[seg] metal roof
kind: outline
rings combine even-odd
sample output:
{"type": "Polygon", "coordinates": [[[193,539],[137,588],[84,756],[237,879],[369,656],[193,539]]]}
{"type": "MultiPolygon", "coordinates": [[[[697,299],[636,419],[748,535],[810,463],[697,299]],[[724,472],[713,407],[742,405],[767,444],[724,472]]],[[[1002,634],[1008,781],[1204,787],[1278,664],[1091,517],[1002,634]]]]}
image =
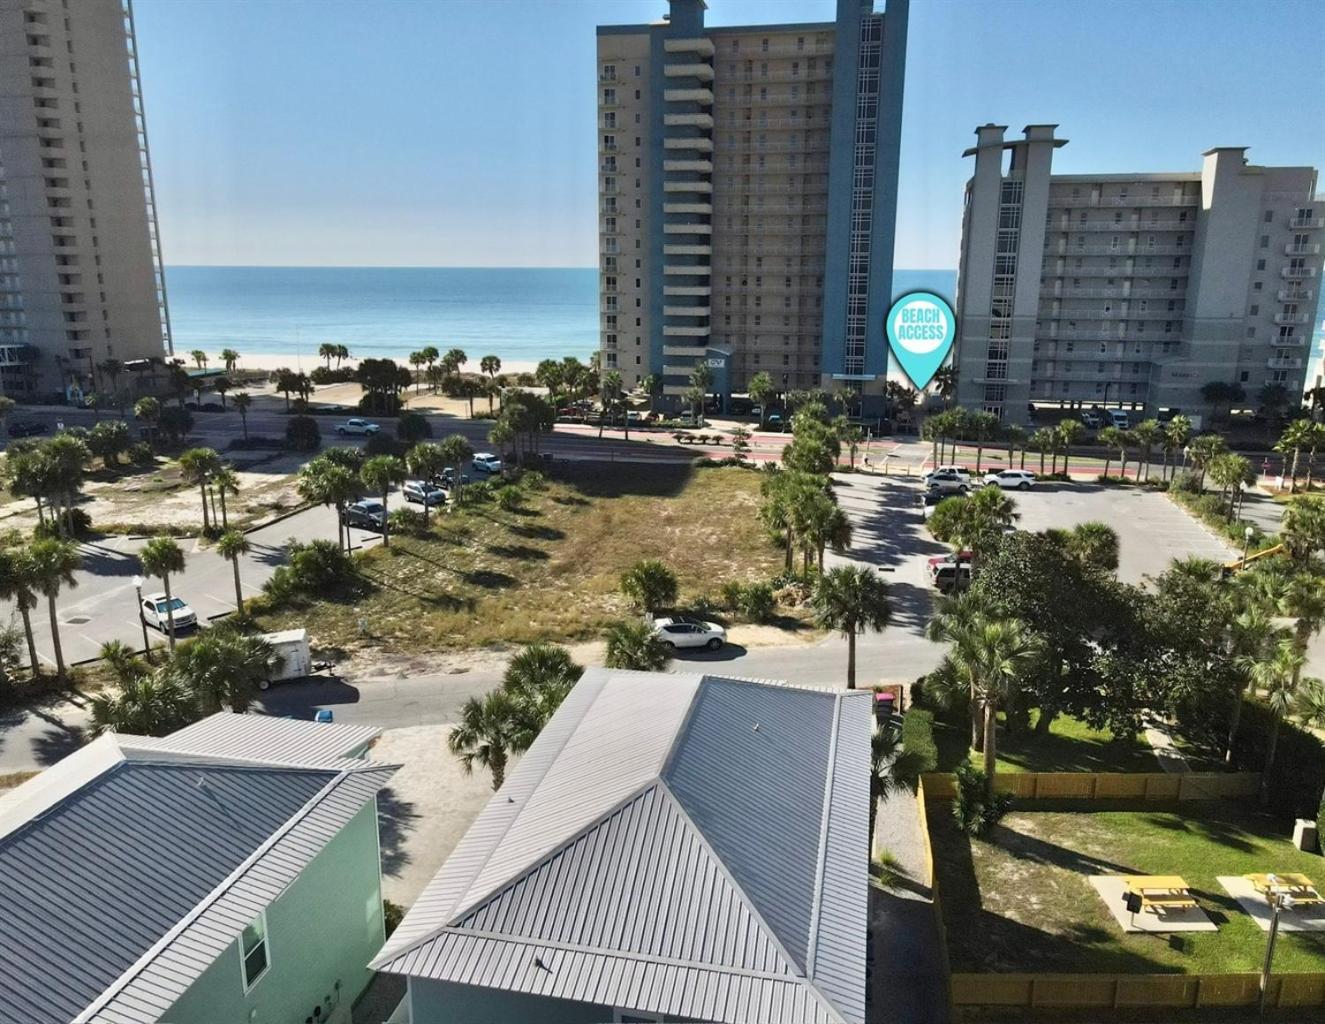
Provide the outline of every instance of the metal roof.
{"type": "Polygon", "coordinates": [[[395,973],[705,1020],[728,1022],[858,1022],[864,1020],[870,695],[690,674],[650,674],[590,669],[396,930],[372,966],[395,973]]]}
{"type": "Polygon", "coordinates": [[[120,736],[121,747],[203,756],[217,755],[229,761],[246,760],[267,764],[325,764],[332,766],[362,749],[380,734],[380,728],[369,725],[347,725],[290,719],[266,715],[217,712],[164,738],[120,736]]]}
{"type": "Polygon", "coordinates": [[[158,1020],[252,918],[282,892],[312,858],[388,782],[396,767],[342,759],[334,766],[225,763],[216,744],[197,757],[122,745],[108,734],[0,799],[0,959],[0,1024],[60,1021],[146,1022],[158,1020]]]}

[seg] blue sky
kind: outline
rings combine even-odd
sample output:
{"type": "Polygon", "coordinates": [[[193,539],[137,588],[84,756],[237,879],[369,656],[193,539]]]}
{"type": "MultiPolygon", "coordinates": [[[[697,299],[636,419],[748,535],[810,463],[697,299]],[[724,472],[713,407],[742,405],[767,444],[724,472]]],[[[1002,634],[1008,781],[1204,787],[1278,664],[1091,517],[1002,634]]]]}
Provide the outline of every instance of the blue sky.
{"type": "MultiPolygon", "coordinates": [[[[662,0],[134,0],[165,256],[169,263],[280,265],[592,266],[596,258],[594,25],[649,21],[667,9],[662,0]]],[[[1057,171],[1197,170],[1201,151],[1216,145],[1249,145],[1252,162],[1325,166],[1325,90],[1320,88],[1325,4],[1292,0],[1110,0],[912,0],[897,249],[898,267],[951,267],[956,265],[962,191],[970,164],[960,156],[979,123],[1056,123],[1070,143],[1054,157],[1057,171]]],[[[829,20],[832,0],[710,0],[709,25],[829,20]]]]}

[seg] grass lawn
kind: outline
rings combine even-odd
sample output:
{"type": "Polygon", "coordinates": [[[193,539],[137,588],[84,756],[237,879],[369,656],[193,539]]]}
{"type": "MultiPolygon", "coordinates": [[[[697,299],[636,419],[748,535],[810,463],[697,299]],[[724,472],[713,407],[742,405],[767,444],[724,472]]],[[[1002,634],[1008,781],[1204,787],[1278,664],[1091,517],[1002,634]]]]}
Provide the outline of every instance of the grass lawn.
{"type": "MultiPolygon", "coordinates": [[[[1010,737],[1000,728],[997,745],[997,771],[1007,773],[1040,772],[1157,772],[1161,770],[1148,744],[1140,737],[1117,738],[1109,731],[1092,729],[1085,722],[1061,714],[1054,719],[1047,736],[1036,736],[1030,729],[1010,737]]],[[[977,764],[982,764],[983,755],[969,748],[969,726],[958,726],[936,721],[934,733],[939,758],[938,771],[949,771],[964,758],[968,757],[977,764]]],[[[1037,712],[1032,715],[1033,726],[1037,712]]]]}
{"type": "Polygon", "coordinates": [[[389,550],[376,545],[362,559],[362,591],[261,615],[264,630],[305,625],[317,646],[347,649],[366,646],[403,653],[468,646],[596,638],[607,623],[632,612],[618,585],[621,573],[641,558],[660,558],[678,574],[683,603],[705,595],[716,599],[720,584],[731,579],[766,579],[782,570],[782,553],[758,522],[760,474],[731,467],[696,468],[660,465],[569,463],[557,468],[544,490],[528,490],[524,509],[512,512],[487,503],[437,517],[428,538],[393,537],[389,550]],[[370,636],[359,636],[359,619],[366,619],[370,636]]]}
{"type": "MultiPolygon", "coordinates": [[[[1049,812],[1013,810],[985,839],[971,840],[957,830],[946,805],[932,804],[929,815],[937,880],[953,971],[1153,973],[1207,973],[1259,971],[1267,936],[1216,881],[1216,876],[1268,871],[1302,873],[1325,886],[1325,858],[1295,850],[1281,824],[1233,801],[1186,804],[1179,810],[1049,812]],[[1123,933],[1087,879],[1091,874],[1181,874],[1219,926],[1218,932],[1159,935],[1123,933]]],[[[1279,932],[1275,971],[1325,972],[1325,933],[1279,932]]]]}

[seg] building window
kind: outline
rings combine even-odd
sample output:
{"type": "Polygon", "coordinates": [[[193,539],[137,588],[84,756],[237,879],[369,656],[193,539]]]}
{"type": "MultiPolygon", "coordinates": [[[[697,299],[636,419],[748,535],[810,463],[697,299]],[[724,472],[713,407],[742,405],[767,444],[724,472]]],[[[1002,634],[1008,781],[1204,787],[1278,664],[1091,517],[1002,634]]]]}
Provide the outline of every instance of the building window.
{"type": "Polygon", "coordinates": [[[1265,223],[1272,223],[1273,219],[1273,210],[1266,210],[1264,213],[1264,219],[1263,217],[1265,223]]]}
{"type": "Polygon", "coordinates": [[[1258,271],[1262,271],[1266,269],[1266,262],[1263,258],[1257,261],[1256,267],[1258,271]]]}
{"type": "Polygon", "coordinates": [[[267,971],[270,965],[269,948],[265,910],[243,930],[240,943],[244,991],[249,991],[267,971]]]}

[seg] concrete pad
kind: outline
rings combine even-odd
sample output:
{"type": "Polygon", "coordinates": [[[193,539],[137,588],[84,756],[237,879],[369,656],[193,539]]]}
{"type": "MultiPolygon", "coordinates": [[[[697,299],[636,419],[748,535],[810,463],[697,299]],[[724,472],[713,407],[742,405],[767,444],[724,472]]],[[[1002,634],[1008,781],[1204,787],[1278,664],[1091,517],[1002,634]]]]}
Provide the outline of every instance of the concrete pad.
{"type": "Polygon", "coordinates": [[[451,725],[426,725],[385,730],[368,753],[370,760],[403,765],[378,798],[384,898],[406,907],[414,902],[493,794],[490,775],[479,769],[467,776],[458,759],[446,747],[451,725]]]}
{"type": "MultiPolygon", "coordinates": [[[[1268,932],[1270,926],[1272,913],[1269,903],[1264,895],[1256,891],[1251,882],[1242,876],[1218,876],[1217,880],[1224,889],[1237,900],[1244,910],[1262,930],[1268,932]]],[[[1280,931],[1302,931],[1325,932],[1325,905],[1317,905],[1312,907],[1286,908],[1280,913],[1279,925],[1280,931]]]]}
{"type": "Polygon", "coordinates": [[[1125,933],[1215,932],[1218,927],[1201,908],[1158,911],[1151,909],[1133,915],[1127,911],[1123,901],[1126,887],[1121,876],[1113,875],[1090,876],[1089,883],[1095,888],[1111,914],[1125,933]]]}

